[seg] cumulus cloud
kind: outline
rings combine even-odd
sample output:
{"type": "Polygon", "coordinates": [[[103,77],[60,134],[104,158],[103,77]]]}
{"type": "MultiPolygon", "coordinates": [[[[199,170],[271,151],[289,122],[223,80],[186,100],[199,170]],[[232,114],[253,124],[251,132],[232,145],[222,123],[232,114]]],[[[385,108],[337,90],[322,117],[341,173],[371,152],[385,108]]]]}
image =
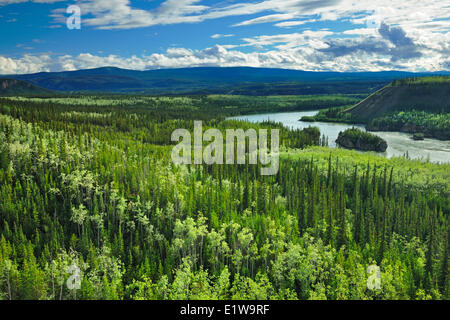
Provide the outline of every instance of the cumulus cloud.
{"type": "Polygon", "coordinates": [[[390,56],[393,62],[400,60],[420,58],[422,54],[418,45],[416,45],[412,39],[406,35],[403,29],[399,27],[390,27],[383,22],[378,30],[381,37],[372,36],[354,39],[330,39],[325,42],[328,47],[318,50],[336,57],[344,56],[355,53],[360,53],[377,54],[383,56],[390,56]]]}
{"type": "MultiPolygon", "coordinates": [[[[433,50],[432,54],[447,52],[449,45],[442,38],[448,38],[450,27],[450,6],[445,6],[441,0],[408,0],[406,6],[405,1],[389,0],[270,0],[263,0],[252,2],[221,2],[216,5],[204,5],[202,0],[166,0],[157,9],[149,10],[134,8],[129,0],[80,0],[76,2],[81,6],[83,17],[83,24],[101,29],[125,29],[183,23],[199,23],[203,21],[233,16],[260,15],[234,24],[233,27],[243,27],[263,23],[275,23],[274,27],[287,28],[299,26],[308,22],[343,20],[348,21],[355,26],[343,32],[344,36],[357,36],[357,39],[335,38],[324,42],[323,38],[330,35],[322,30],[315,30],[316,35],[310,35],[294,33],[287,35],[262,35],[255,37],[242,39],[245,43],[229,45],[225,48],[231,49],[237,46],[251,46],[257,50],[275,44],[280,51],[302,46],[310,46],[320,54],[335,58],[340,58],[351,55],[355,52],[364,53],[368,55],[378,54],[377,62],[387,59],[391,62],[420,59],[427,50],[433,50]]],[[[53,17],[60,22],[64,22],[62,9],[54,12],[53,17]]],[[[219,39],[224,35],[216,34],[212,39],[219,39]]],[[[331,68],[336,68],[336,64],[328,64],[331,68]]]]}
{"type": "Polygon", "coordinates": [[[328,36],[333,35],[333,32],[325,30],[311,31],[313,30],[307,30],[301,33],[290,33],[274,35],[263,35],[250,38],[246,38],[242,39],[246,42],[245,46],[252,46],[256,47],[271,46],[277,45],[278,49],[282,50],[304,46],[309,46],[314,48],[321,47],[323,43],[321,40],[328,36]]]}
{"type": "Polygon", "coordinates": [[[0,74],[19,74],[34,73],[44,71],[50,71],[52,66],[52,59],[47,55],[36,56],[28,55],[24,55],[22,58],[16,59],[0,56],[0,74]]]}
{"type": "MultiPolygon", "coordinates": [[[[87,69],[108,66],[137,70],[147,70],[163,68],[170,68],[216,66],[227,67],[240,66],[280,68],[314,71],[372,71],[393,70],[428,71],[449,70],[448,55],[444,54],[422,55],[414,59],[393,59],[389,56],[394,50],[386,44],[381,42],[363,43],[351,42],[354,44],[340,47],[335,42],[333,51],[309,46],[291,46],[281,43],[286,47],[282,50],[276,48],[263,52],[244,52],[224,46],[219,45],[201,50],[194,50],[183,48],[170,48],[164,53],[139,56],[123,57],[116,55],[103,56],[86,53],[75,56],[69,55],[51,57],[47,55],[36,56],[26,55],[18,59],[14,59],[0,56],[0,74],[14,74],[33,73],[43,71],[61,71],[87,69]]],[[[280,36],[275,39],[265,38],[267,43],[293,40],[280,36]]],[[[299,34],[293,38],[300,43],[304,40],[304,36],[299,34]]],[[[322,36],[316,35],[315,41],[319,41],[322,36]]]]}
{"type": "MultiPolygon", "coordinates": [[[[199,50],[192,50],[184,48],[172,48],[163,53],[144,56],[121,57],[113,55],[99,56],[87,53],[76,56],[37,56],[25,55],[19,58],[0,57],[0,73],[24,73],[50,70],[54,71],[90,68],[109,65],[140,70],[148,69],[211,65],[218,66],[235,66],[239,65],[288,68],[308,70],[330,70],[341,71],[407,69],[413,71],[424,71],[447,70],[450,51],[450,7],[439,0],[410,0],[406,1],[388,0],[286,0],[226,1],[215,4],[201,0],[165,0],[155,9],[145,10],[138,7],[139,2],[127,0],[77,0],[82,12],[82,22],[85,26],[102,29],[126,29],[184,23],[199,23],[203,21],[233,16],[243,18],[233,27],[241,28],[262,23],[271,23],[276,28],[290,28],[309,23],[308,28],[303,27],[295,32],[279,34],[275,32],[237,39],[233,39],[235,43],[199,50]],[[323,25],[314,23],[333,20],[350,22],[348,29],[340,32],[321,29],[323,25]]],[[[57,22],[65,23],[65,8],[54,10],[52,15],[57,22]]],[[[23,2],[27,0],[0,0],[0,5],[23,2]]],[[[211,35],[214,40],[233,36],[225,33],[211,35]]],[[[56,0],[36,0],[33,2],[56,2],[56,0]]]]}
{"type": "Polygon", "coordinates": [[[320,52],[328,54],[334,57],[339,57],[356,53],[374,53],[384,55],[388,55],[390,49],[388,45],[385,41],[381,41],[375,38],[369,38],[365,39],[334,39],[326,41],[325,44],[328,46],[325,48],[319,49],[320,52]]]}
{"type": "Polygon", "coordinates": [[[398,27],[390,27],[382,22],[379,32],[381,36],[385,39],[390,41],[395,47],[391,49],[390,54],[394,60],[418,58],[422,56],[421,52],[420,52],[418,47],[410,37],[407,37],[405,33],[402,28],[398,27]]]}

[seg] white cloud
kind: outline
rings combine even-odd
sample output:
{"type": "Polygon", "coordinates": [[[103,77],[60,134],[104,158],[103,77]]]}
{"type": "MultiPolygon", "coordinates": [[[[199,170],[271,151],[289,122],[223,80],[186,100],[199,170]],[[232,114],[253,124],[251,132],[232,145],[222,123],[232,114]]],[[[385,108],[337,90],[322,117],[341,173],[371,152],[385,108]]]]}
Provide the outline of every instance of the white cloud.
{"type": "Polygon", "coordinates": [[[216,39],[225,38],[234,37],[234,34],[215,34],[211,36],[212,39],[216,39]]]}
{"type": "MultiPolygon", "coordinates": [[[[418,36],[429,39],[435,39],[434,33],[448,33],[450,29],[450,7],[441,0],[407,0],[403,1],[395,0],[285,0],[263,0],[252,2],[234,1],[232,5],[228,0],[215,5],[204,5],[204,0],[166,0],[158,7],[152,10],[137,9],[138,2],[132,4],[130,0],[79,0],[75,2],[81,7],[82,15],[82,23],[86,26],[102,29],[128,29],[161,25],[185,23],[199,23],[203,21],[233,16],[261,15],[258,17],[241,21],[233,26],[246,26],[261,23],[276,22],[275,27],[285,28],[302,25],[306,22],[344,20],[351,22],[356,27],[348,29],[344,34],[350,35],[369,36],[374,33],[366,27],[369,23],[379,23],[383,22],[388,25],[399,26],[416,41],[421,41],[418,36]]],[[[65,8],[55,9],[52,15],[56,22],[65,23],[65,8]]],[[[0,4],[23,2],[27,0],[0,0],[0,4]]],[[[52,3],[60,0],[34,0],[34,2],[41,2],[52,3]]]]}
{"type": "Polygon", "coordinates": [[[264,23],[281,21],[285,20],[292,19],[294,16],[290,14],[274,14],[272,15],[268,15],[253,19],[244,21],[233,25],[234,26],[244,26],[264,23]]]}
{"type": "MultiPolygon", "coordinates": [[[[266,44],[277,44],[279,47],[263,52],[244,52],[237,50],[232,46],[216,46],[201,50],[194,50],[183,48],[170,48],[164,53],[139,56],[123,57],[115,55],[102,56],[86,53],[75,56],[68,55],[51,57],[47,55],[35,56],[25,55],[21,58],[16,59],[0,56],[0,74],[15,74],[32,73],[44,71],[57,71],[87,69],[108,66],[137,70],[144,70],[164,68],[198,67],[203,66],[220,66],[224,67],[243,66],[293,69],[315,71],[376,71],[387,70],[438,71],[448,69],[450,64],[448,59],[450,48],[447,42],[436,48],[426,48],[422,50],[422,54],[411,59],[392,59],[388,54],[402,54],[401,47],[390,52],[386,47],[380,47],[379,50],[388,50],[384,55],[369,49],[366,43],[354,44],[359,46],[359,50],[349,50],[343,54],[336,55],[334,51],[326,51],[331,46],[326,44],[325,31],[321,33],[311,31],[309,33],[289,35],[267,36],[262,37],[260,41],[266,44]]],[[[342,53],[343,48],[339,47],[337,52],[342,53]]],[[[247,43],[251,44],[253,40],[249,39],[247,43]]],[[[393,41],[403,42],[396,38],[393,41]]]]}
{"type": "MultiPolygon", "coordinates": [[[[355,24],[364,24],[369,20],[382,21],[390,25],[401,25],[408,33],[413,29],[419,29],[424,27],[435,32],[449,30],[450,7],[441,0],[407,0],[403,1],[393,0],[291,0],[261,0],[257,2],[245,2],[239,1],[233,4],[226,4],[230,2],[220,2],[216,5],[203,5],[203,0],[167,0],[154,10],[146,10],[133,7],[130,0],[79,0],[75,2],[82,8],[83,21],[85,25],[103,29],[124,29],[182,23],[197,23],[207,20],[233,16],[241,16],[261,14],[261,16],[235,24],[235,26],[243,26],[261,23],[282,21],[275,26],[282,27],[300,25],[301,21],[307,19],[330,20],[346,19],[355,24]],[[287,21],[295,19],[299,21],[287,21]]],[[[54,11],[53,17],[62,24],[65,7],[54,11]]],[[[27,0],[0,0],[0,5],[23,2],[27,2],[27,0]]],[[[47,3],[59,2],[63,0],[28,0],[34,2],[47,3]]]]}
{"type": "MultiPolygon", "coordinates": [[[[152,25],[154,20],[152,16],[147,10],[135,9],[130,6],[130,0],[96,0],[94,1],[80,1],[76,4],[80,6],[83,17],[82,23],[85,25],[98,27],[102,29],[125,29],[143,27],[152,25]],[[91,18],[86,18],[87,13],[88,14],[94,17],[91,18]]],[[[60,20],[65,21],[63,17],[65,10],[63,12],[55,10],[57,19],[60,14],[60,20]]]]}
{"type": "Polygon", "coordinates": [[[53,3],[62,1],[66,1],[64,0],[0,0],[0,6],[5,5],[20,3],[27,2],[44,3],[53,3]]]}
{"type": "Polygon", "coordinates": [[[307,30],[301,33],[292,33],[273,35],[265,35],[248,38],[243,39],[248,46],[256,46],[260,47],[265,46],[271,46],[277,44],[279,49],[285,49],[299,47],[303,46],[310,45],[315,41],[320,40],[328,36],[333,35],[333,32],[324,30],[316,31],[307,30]]]}
{"type": "Polygon", "coordinates": [[[36,56],[28,55],[24,55],[22,58],[16,59],[0,56],[0,74],[19,74],[34,73],[44,71],[51,71],[52,59],[47,55],[36,56]]]}
{"type": "Polygon", "coordinates": [[[275,26],[283,28],[288,28],[301,25],[308,23],[315,22],[315,20],[305,20],[301,21],[286,21],[275,24],[275,26]]]}
{"type": "MultiPolygon", "coordinates": [[[[248,2],[238,1],[225,1],[215,5],[205,5],[203,0],[167,0],[154,10],[139,9],[137,1],[132,4],[130,0],[78,0],[82,13],[82,23],[86,26],[102,29],[126,29],[184,23],[198,23],[202,21],[234,16],[242,17],[242,21],[235,24],[235,28],[264,23],[274,23],[275,27],[288,28],[319,21],[349,21],[351,26],[340,34],[327,30],[313,30],[315,25],[311,24],[311,30],[299,30],[295,33],[260,35],[245,38],[239,43],[199,50],[172,48],[163,53],[144,56],[121,57],[113,55],[99,56],[87,53],[76,56],[69,55],[56,57],[26,55],[16,59],[0,56],[0,73],[22,73],[90,68],[109,65],[140,70],[156,68],[215,65],[220,66],[235,66],[240,65],[290,68],[308,70],[385,70],[406,68],[413,71],[448,69],[450,50],[450,7],[440,0],[376,0],[263,0],[248,2]],[[266,50],[263,52],[241,52],[237,47],[250,47],[266,50]],[[380,31],[372,25],[386,25],[385,31],[380,31]]],[[[57,22],[65,23],[65,8],[54,10],[52,15],[57,22]]],[[[0,0],[0,5],[23,2],[27,0],[0,0]]],[[[213,40],[233,36],[225,33],[212,35],[213,40]]],[[[35,0],[34,2],[57,2],[57,0],[35,0]]]]}
{"type": "MultiPolygon", "coordinates": [[[[172,24],[202,22],[202,18],[201,13],[208,9],[208,6],[198,5],[201,0],[166,0],[156,9],[149,11],[132,7],[130,0],[79,0],[75,2],[80,8],[83,16],[82,23],[87,26],[91,26],[100,29],[128,29],[172,24]]],[[[65,23],[65,8],[53,10],[52,16],[56,22],[65,23]]]]}
{"type": "MultiPolygon", "coordinates": [[[[366,49],[373,48],[374,52],[366,51],[365,56],[375,59],[373,63],[367,61],[369,70],[381,66],[386,69],[393,66],[385,63],[383,59],[410,59],[409,64],[418,61],[417,68],[431,69],[447,65],[441,63],[440,57],[433,58],[433,56],[449,53],[448,35],[450,30],[450,6],[445,6],[441,0],[410,0],[406,1],[390,0],[262,0],[255,2],[246,2],[238,1],[232,4],[228,2],[210,6],[204,5],[202,0],[166,0],[157,9],[145,10],[133,7],[129,0],[80,0],[76,2],[81,6],[83,16],[82,23],[87,26],[103,29],[125,29],[183,23],[199,23],[206,20],[235,16],[261,15],[234,24],[235,28],[263,23],[276,22],[274,27],[289,28],[308,23],[314,28],[313,22],[343,20],[350,22],[354,27],[344,31],[341,35],[357,37],[361,43],[354,43],[355,40],[347,39],[348,45],[336,42],[345,54],[334,58],[340,62],[323,60],[323,68],[337,69],[338,65],[346,70],[347,57],[354,57],[348,63],[363,59],[350,53],[351,48],[366,49]],[[398,26],[409,40],[416,45],[404,46],[395,50],[381,49],[383,42],[375,26],[382,23],[391,26],[398,26]],[[419,57],[430,53],[433,60],[429,67],[422,65],[424,59],[419,57]],[[376,46],[371,38],[378,38],[376,46]],[[414,52],[408,55],[410,48],[414,52]],[[387,52],[388,58],[382,55],[387,52]],[[415,48],[420,47],[420,52],[415,48]]],[[[222,49],[234,49],[238,46],[250,46],[257,50],[267,49],[275,45],[275,49],[285,51],[308,46],[319,54],[332,55],[330,50],[340,50],[331,46],[328,53],[317,51],[327,49],[330,45],[323,40],[332,35],[330,31],[314,30],[281,35],[262,35],[242,39],[243,43],[229,44],[222,49]]],[[[55,20],[64,23],[64,9],[54,11],[55,20]]],[[[169,56],[161,54],[162,66],[166,66],[169,56]]],[[[224,34],[216,34],[211,37],[217,39],[228,36],[224,34]]],[[[281,66],[292,60],[285,57],[281,66]]],[[[304,66],[313,68],[311,64],[303,63],[304,66]]],[[[310,56],[310,60],[321,60],[310,56]]],[[[178,60],[185,61],[183,57],[178,60]]],[[[218,64],[223,62],[219,59],[218,64]]]]}
{"type": "Polygon", "coordinates": [[[376,35],[377,33],[377,29],[375,28],[357,28],[355,29],[347,30],[343,32],[343,34],[348,35],[376,35]]]}

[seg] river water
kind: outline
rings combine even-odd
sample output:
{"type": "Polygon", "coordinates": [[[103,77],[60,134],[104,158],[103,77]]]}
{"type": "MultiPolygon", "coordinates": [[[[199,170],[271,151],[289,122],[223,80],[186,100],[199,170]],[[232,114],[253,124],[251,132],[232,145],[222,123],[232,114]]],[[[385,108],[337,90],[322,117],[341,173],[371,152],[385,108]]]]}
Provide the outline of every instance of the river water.
{"type": "MultiPolygon", "coordinates": [[[[426,139],[422,141],[416,141],[411,138],[411,134],[396,132],[372,132],[387,141],[388,145],[387,151],[379,154],[389,158],[393,157],[404,156],[407,152],[411,159],[421,159],[425,160],[429,159],[431,162],[442,163],[450,163],[450,141],[442,141],[434,139],[426,139]]],[[[275,113],[239,116],[230,118],[230,119],[245,120],[251,122],[261,122],[268,120],[283,123],[285,126],[296,129],[300,129],[312,126],[318,127],[323,135],[328,137],[330,147],[337,147],[335,142],[340,132],[352,127],[356,127],[365,131],[365,127],[361,125],[351,125],[334,123],[316,122],[315,123],[299,121],[303,116],[315,116],[319,111],[308,111],[306,112],[275,113]]]]}

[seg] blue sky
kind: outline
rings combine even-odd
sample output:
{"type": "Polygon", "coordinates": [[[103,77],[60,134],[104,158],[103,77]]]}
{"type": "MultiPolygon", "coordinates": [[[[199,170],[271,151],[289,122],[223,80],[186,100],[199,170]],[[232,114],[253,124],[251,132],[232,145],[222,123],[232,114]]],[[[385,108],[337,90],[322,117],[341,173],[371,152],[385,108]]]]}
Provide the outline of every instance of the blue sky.
{"type": "Polygon", "coordinates": [[[139,70],[199,66],[238,66],[271,67],[318,71],[373,71],[388,70],[437,71],[450,69],[450,5],[444,1],[340,0],[257,0],[251,1],[229,0],[218,1],[204,0],[89,0],[73,1],[51,0],[0,0],[0,74],[10,74],[84,69],[105,66],[114,66],[139,70]],[[81,13],[81,29],[68,30],[66,9],[71,5],[79,6],[81,13]]]}

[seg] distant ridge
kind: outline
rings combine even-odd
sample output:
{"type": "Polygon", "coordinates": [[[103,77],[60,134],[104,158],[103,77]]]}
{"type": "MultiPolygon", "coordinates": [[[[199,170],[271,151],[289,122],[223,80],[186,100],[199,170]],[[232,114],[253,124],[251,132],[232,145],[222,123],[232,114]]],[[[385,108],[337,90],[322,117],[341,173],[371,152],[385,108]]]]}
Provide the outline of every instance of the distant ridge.
{"type": "Polygon", "coordinates": [[[52,91],[38,87],[25,81],[18,80],[16,79],[0,78],[0,96],[31,95],[39,96],[42,95],[47,95],[52,93],[52,91]]]}
{"type": "Polygon", "coordinates": [[[315,72],[281,69],[240,67],[223,68],[219,67],[209,67],[170,69],[163,69],[144,71],[127,70],[114,67],[103,67],[94,69],[59,72],[46,72],[24,75],[11,75],[7,77],[26,81],[38,86],[51,90],[70,92],[140,93],[153,94],[206,94],[213,93],[263,95],[284,94],[300,94],[369,93],[381,88],[395,79],[417,76],[429,75],[396,71],[376,72],[343,73],[335,72],[315,72]]]}
{"type": "Polygon", "coordinates": [[[394,111],[400,111],[419,110],[431,112],[450,112],[450,77],[427,77],[423,78],[419,78],[396,80],[389,85],[375,92],[367,98],[345,112],[351,114],[353,119],[358,120],[365,123],[373,119],[394,111]]]}

